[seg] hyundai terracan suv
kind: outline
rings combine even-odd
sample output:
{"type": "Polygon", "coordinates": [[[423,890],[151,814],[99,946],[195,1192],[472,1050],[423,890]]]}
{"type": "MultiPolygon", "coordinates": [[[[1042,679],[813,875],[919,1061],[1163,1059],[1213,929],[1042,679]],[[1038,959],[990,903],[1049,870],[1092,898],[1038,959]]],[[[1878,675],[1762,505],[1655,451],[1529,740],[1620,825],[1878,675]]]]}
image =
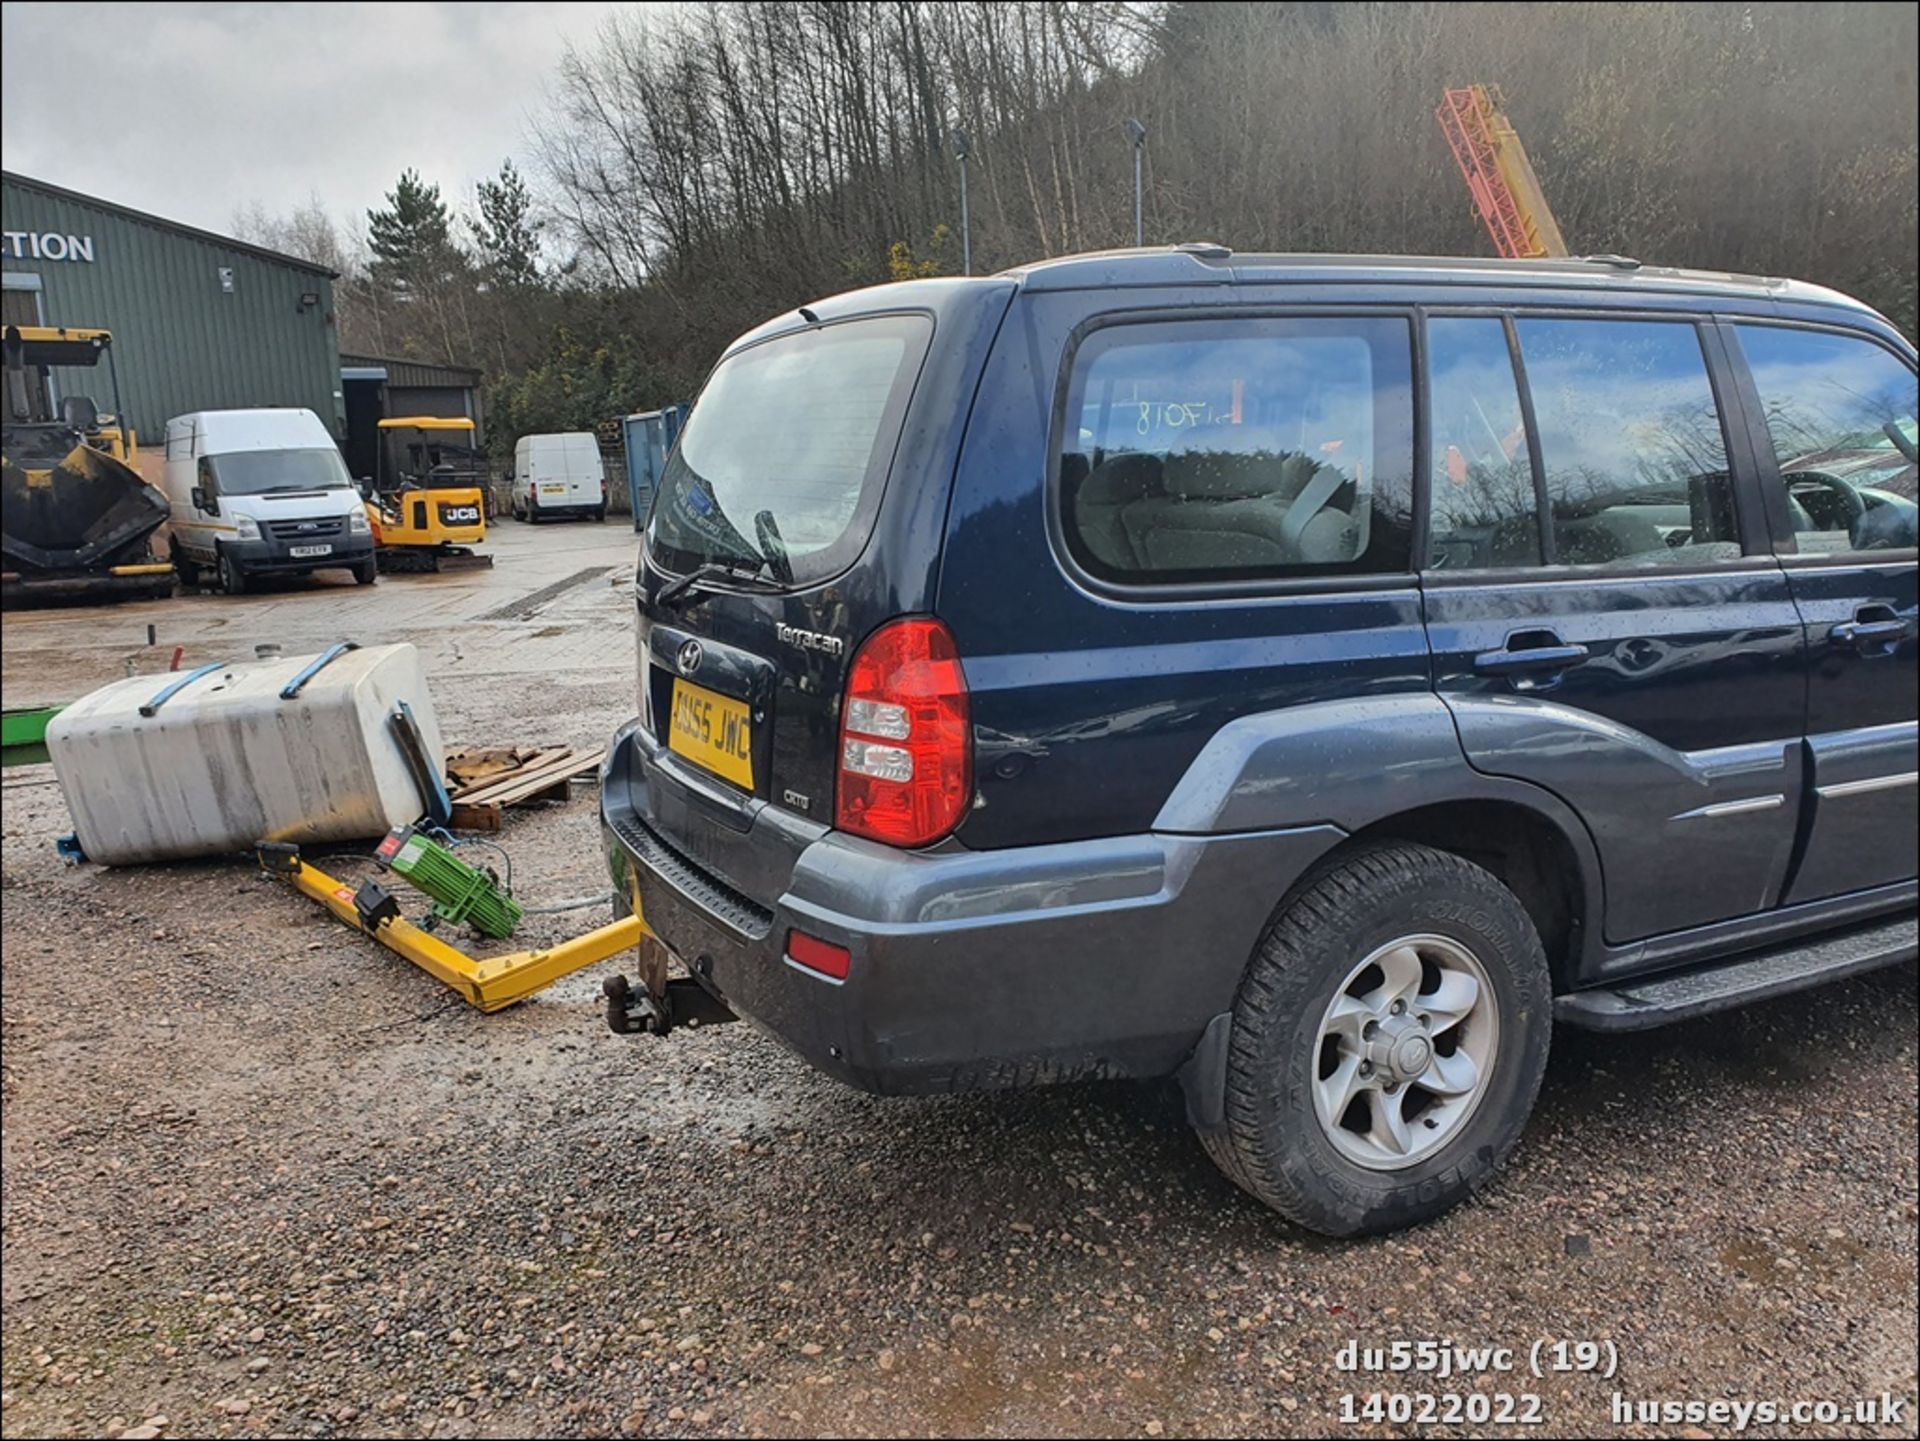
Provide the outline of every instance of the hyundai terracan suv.
{"type": "Polygon", "coordinates": [[[1915,349],[1884,319],[1841,294],[1790,282],[1652,269],[1622,260],[1515,262],[1239,255],[1195,245],[1063,259],[995,276],[883,285],[800,308],[741,338],[714,367],[669,465],[647,525],[637,582],[639,716],[614,738],[603,778],[604,835],[618,891],[644,920],[643,985],[609,984],[616,1030],[748,1016],[829,1075],[875,1092],[924,1093],[1101,1077],[1178,1076],[1207,1151],[1247,1192],[1312,1229],[1354,1235],[1422,1221],[1483,1185],[1515,1145],[1542,1078],[1553,1024],[1633,1030],[1916,957],[1915,349]]]}

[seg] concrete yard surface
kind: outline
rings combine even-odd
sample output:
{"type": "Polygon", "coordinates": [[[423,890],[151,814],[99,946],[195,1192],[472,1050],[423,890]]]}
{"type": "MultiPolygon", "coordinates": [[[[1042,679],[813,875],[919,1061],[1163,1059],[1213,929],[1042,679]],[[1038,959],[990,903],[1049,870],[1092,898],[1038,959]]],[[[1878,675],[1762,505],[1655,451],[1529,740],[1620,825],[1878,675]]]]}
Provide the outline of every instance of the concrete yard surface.
{"type": "MultiPolygon", "coordinates": [[[[1432,1226],[1385,1240],[1332,1244],[1282,1224],[1216,1174],[1185,1127],[1175,1086],[1110,1084],[929,1100],[880,1100],[841,1088],[745,1024],[640,1041],[607,1032],[598,992],[615,959],[490,1017],[240,860],[123,870],[62,866],[52,848],[67,819],[48,766],[4,773],[4,1250],[0,1428],[6,1436],[1227,1435],[1415,1434],[1363,1410],[1381,1392],[1517,1399],[1541,1425],[1423,1425],[1419,1434],[1722,1434],[1723,1427],[1612,1421],[1614,1400],[1855,1401],[1888,1393],[1906,1403],[1894,1424],[1753,1425],[1748,1435],[1915,1434],[1917,986],[1910,968],[1752,1009],[1619,1040],[1558,1031],[1540,1106],[1511,1167],[1479,1199],[1432,1226]],[[1460,1348],[1511,1348],[1516,1370],[1440,1376],[1343,1369],[1343,1349],[1442,1340],[1460,1348]],[[1616,1374],[1528,1373],[1536,1340],[1610,1345],[1616,1374]]],[[[257,596],[6,614],[3,635],[7,704],[66,699],[134,670],[247,658],[265,641],[292,655],[342,639],[419,645],[448,743],[601,743],[633,711],[632,532],[619,523],[491,528],[492,572],[288,583],[257,596]]],[[[591,783],[564,801],[510,811],[504,832],[518,896],[534,908],[606,887],[591,783]]],[[[552,942],[606,918],[592,909],[528,917],[521,940],[552,942]]],[[[371,864],[347,847],[327,864],[355,879],[371,864]]]]}

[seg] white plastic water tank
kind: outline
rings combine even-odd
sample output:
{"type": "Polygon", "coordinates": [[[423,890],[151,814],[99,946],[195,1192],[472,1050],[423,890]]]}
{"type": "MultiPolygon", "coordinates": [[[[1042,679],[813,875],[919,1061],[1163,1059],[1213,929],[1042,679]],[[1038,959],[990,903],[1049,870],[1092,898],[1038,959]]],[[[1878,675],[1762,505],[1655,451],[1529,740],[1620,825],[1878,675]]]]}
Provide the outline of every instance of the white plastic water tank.
{"type": "Polygon", "coordinates": [[[177,674],[143,674],[104,687],[64,708],[49,725],[45,741],[83,852],[93,862],[124,864],[235,852],[269,841],[316,843],[376,837],[425,813],[428,804],[392,720],[403,704],[411,714],[435,777],[443,772],[444,754],[420,657],[412,645],[395,644],[212,666],[177,674]]]}

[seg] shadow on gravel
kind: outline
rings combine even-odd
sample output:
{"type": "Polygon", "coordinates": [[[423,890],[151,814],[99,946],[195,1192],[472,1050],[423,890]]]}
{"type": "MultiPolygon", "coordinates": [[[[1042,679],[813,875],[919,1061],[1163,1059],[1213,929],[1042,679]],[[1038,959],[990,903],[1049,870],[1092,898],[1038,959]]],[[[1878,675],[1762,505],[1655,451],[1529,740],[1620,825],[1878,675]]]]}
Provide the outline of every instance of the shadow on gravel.
{"type": "MultiPolygon", "coordinates": [[[[938,1236],[1048,1225],[1076,1215],[1092,1234],[1147,1244],[1165,1228],[1190,1241],[1266,1252],[1337,1253],[1351,1246],[1301,1232],[1266,1212],[1217,1172],[1186,1128],[1182,1096],[1176,1084],[1107,1082],[929,1100],[877,1100],[816,1082],[787,1091],[811,1152],[831,1200],[849,1204],[885,1200],[938,1236]]],[[[1590,1155],[1664,1134],[1679,1142],[1705,1106],[1720,1108],[1814,1085],[1845,1069],[1891,1061],[1913,1045],[1919,1004],[1914,970],[1887,971],[1763,1005],[1649,1032],[1610,1037],[1559,1028],[1530,1135],[1561,1133],[1590,1155]]],[[[1526,1185],[1531,1161],[1524,1143],[1512,1169],[1497,1189],[1526,1185]]]]}
{"type": "Polygon", "coordinates": [[[1601,1109],[1597,1076],[1627,1086],[1631,1113],[1623,1116],[1613,1089],[1606,1090],[1608,1118],[1656,1126],[1678,1094],[1725,1095],[1728,1089],[1790,1090],[1863,1063],[1890,1060],[1913,1045],[1920,1018],[1920,973],[1911,967],[1896,967],[1796,995],[1655,1030],[1611,1036],[1558,1027],[1536,1117],[1565,1121],[1601,1109]]]}

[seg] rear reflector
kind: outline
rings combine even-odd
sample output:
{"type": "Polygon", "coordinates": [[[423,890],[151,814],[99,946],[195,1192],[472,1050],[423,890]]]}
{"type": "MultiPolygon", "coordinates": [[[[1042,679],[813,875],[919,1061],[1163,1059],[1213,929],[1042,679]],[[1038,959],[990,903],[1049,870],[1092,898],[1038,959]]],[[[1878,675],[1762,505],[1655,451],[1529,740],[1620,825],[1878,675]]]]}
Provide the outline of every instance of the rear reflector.
{"type": "Polygon", "coordinates": [[[907,617],[884,624],[862,644],[851,665],[843,709],[836,797],[836,824],[845,831],[895,846],[916,847],[930,845],[957,827],[971,800],[972,745],[967,689],[953,636],[943,622],[930,617],[907,617]]]}
{"type": "Polygon", "coordinates": [[[788,958],[798,965],[834,979],[843,980],[848,976],[850,965],[850,953],[847,949],[816,938],[797,930],[788,930],[786,953],[788,958]]]}

